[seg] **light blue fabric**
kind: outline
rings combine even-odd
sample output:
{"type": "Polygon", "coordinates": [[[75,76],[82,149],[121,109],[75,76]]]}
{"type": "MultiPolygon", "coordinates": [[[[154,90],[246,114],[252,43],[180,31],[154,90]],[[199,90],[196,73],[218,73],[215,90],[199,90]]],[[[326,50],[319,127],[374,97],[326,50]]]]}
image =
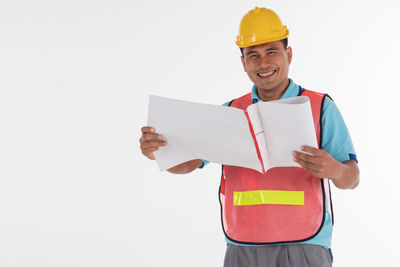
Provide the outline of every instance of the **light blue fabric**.
{"type": "MultiPolygon", "coordinates": [[[[323,136],[322,148],[338,161],[343,162],[352,159],[358,160],[357,159],[348,130],[340,113],[334,102],[327,97],[324,102],[322,118],[323,136]]],[[[325,201],[326,205],[325,210],[325,219],[323,227],[317,236],[300,244],[309,244],[320,245],[330,250],[331,245],[332,227],[332,219],[329,213],[328,201],[325,201]]],[[[298,96],[301,88],[291,80],[290,81],[289,85],[281,99],[298,96]]],[[[254,103],[262,101],[257,94],[257,89],[254,85],[252,88],[252,98],[254,103]]],[[[233,242],[226,238],[226,242],[229,243],[241,246],[260,246],[258,245],[246,245],[233,242]]],[[[203,160],[204,163],[201,168],[208,164],[208,161],[203,160]]],[[[222,105],[228,106],[230,102],[228,102],[222,105]]]]}

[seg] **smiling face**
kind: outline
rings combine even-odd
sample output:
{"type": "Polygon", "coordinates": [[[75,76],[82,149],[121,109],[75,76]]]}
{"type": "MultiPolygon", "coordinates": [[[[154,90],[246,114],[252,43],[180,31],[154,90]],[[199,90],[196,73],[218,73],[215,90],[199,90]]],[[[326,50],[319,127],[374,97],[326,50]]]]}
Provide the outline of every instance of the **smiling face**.
{"type": "Polygon", "coordinates": [[[281,97],[289,84],[288,73],[292,57],[292,51],[290,47],[285,49],[281,41],[275,41],[254,46],[243,48],[243,55],[241,58],[244,69],[247,73],[250,79],[257,87],[258,95],[262,100],[266,101],[278,99],[281,97]]]}

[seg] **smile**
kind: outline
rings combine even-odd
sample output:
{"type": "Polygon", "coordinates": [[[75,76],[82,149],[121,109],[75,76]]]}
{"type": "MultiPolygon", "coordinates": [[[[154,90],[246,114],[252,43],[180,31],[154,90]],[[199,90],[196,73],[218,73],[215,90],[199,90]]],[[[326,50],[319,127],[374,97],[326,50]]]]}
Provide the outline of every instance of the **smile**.
{"type": "Polygon", "coordinates": [[[270,77],[277,72],[276,70],[272,70],[272,71],[265,72],[261,72],[257,73],[257,76],[263,79],[269,78],[270,77]]]}

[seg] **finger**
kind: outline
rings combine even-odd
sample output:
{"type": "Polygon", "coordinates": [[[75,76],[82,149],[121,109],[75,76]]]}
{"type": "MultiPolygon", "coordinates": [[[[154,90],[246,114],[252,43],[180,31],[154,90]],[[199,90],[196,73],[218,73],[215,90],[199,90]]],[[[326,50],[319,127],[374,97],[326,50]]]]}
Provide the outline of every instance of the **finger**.
{"type": "Polygon", "coordinates": [[[160,147],[149,147],[151,148],[146,148],[142,150],[142,153],[147,156],[152,153],[160,149],[158,148],[160,147]]]}
{"type": "Polygon", "coordinates": [[[155,159],[155,157],[153,153],[155,151],[159,149],[157,148],[158,149],[147,150],[142,152],[143,154],[144,155],[150,159],[153,160],[155,159]]]}
{"type": "Polygon", "coordinates": [[[149,141],[147,142],[142,142],[141,144],[141,148],[146,148],[157,147],[157,148],[161,146],[166,146],[167,142],[165,141],[149,141]]]}
{"type": "Polygon", "coordinates": [[[146,142],[151,141],[164,141],[162,140],[163,136],[162,135],[154,133],[155,134],[151,133],[145,133],[144,132],[142,141],[146,142]]]}
{"type": "Polygon", "coordinates": [[[299,161],[296,161],[301,167],[309,172],[315,176],[318,172],[318,167],[314,164],[313,163],[302,160],[297,160],[299,161]]]}
{"type": "Polygon", "coordinates": [[[298,164],[304,168],[309,169],[307,168],[311,168],[314,164],[312,162],[306,161],[298,158],[293,160],[298,163],[298,164]]]}
{"type": "Polygon", "coordinates": [[[319,178],[323,178],[322,171],[321,167],[317,164],[313,164],[313,163],[300,160],[296,162],[304,169],[310,173],[314,176],[319,178]]]}
{"type": "Polygon", "coordinates": [[[318,156],[321,154],[320,151],[320,149],[314,147],[303,145],[302,147],[301,145],[301,150],[305,152],[311,153],[312,154],[318,156]]]}
{"type": "Polygon", "coordinates": [[[300,160],[308,162],[314,163],[316,159],[317,158],[313,155],[306,154],[298,151],[293,151],[292,153],[294,162],[295,161],[298,160],[300,160]]]}
{"type": "Polygon", "coordinates": [[[155,128],[153,127],[147,126],[145,126],[141,128],[142,133],[155,133],[155,128]]]}

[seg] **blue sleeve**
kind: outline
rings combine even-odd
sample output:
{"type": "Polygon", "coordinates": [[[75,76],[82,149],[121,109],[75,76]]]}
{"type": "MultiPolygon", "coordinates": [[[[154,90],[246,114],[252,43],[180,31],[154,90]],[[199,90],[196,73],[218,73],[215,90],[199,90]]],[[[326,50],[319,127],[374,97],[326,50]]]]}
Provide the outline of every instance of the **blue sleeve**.
{"type": "MultiPolygon", "coordinates": [[[[209,161],[202,159],[201,159],[203,163],[199,168],[203,168],[205,166],[209,163],[209,161]]],[[[229,106],[229,105],[231,101],[229,101],[225,103],[221,106],[229,106]]]]}
{"type": "Polygon", "coordinates": [[[356,160],[358,162],[352,142],[351,138],[342,116],[340,112],[334,102],[327,97],[324,102],[322,118],[322,148],[338,161],[343,162],[352,159],[356,160]]]}

